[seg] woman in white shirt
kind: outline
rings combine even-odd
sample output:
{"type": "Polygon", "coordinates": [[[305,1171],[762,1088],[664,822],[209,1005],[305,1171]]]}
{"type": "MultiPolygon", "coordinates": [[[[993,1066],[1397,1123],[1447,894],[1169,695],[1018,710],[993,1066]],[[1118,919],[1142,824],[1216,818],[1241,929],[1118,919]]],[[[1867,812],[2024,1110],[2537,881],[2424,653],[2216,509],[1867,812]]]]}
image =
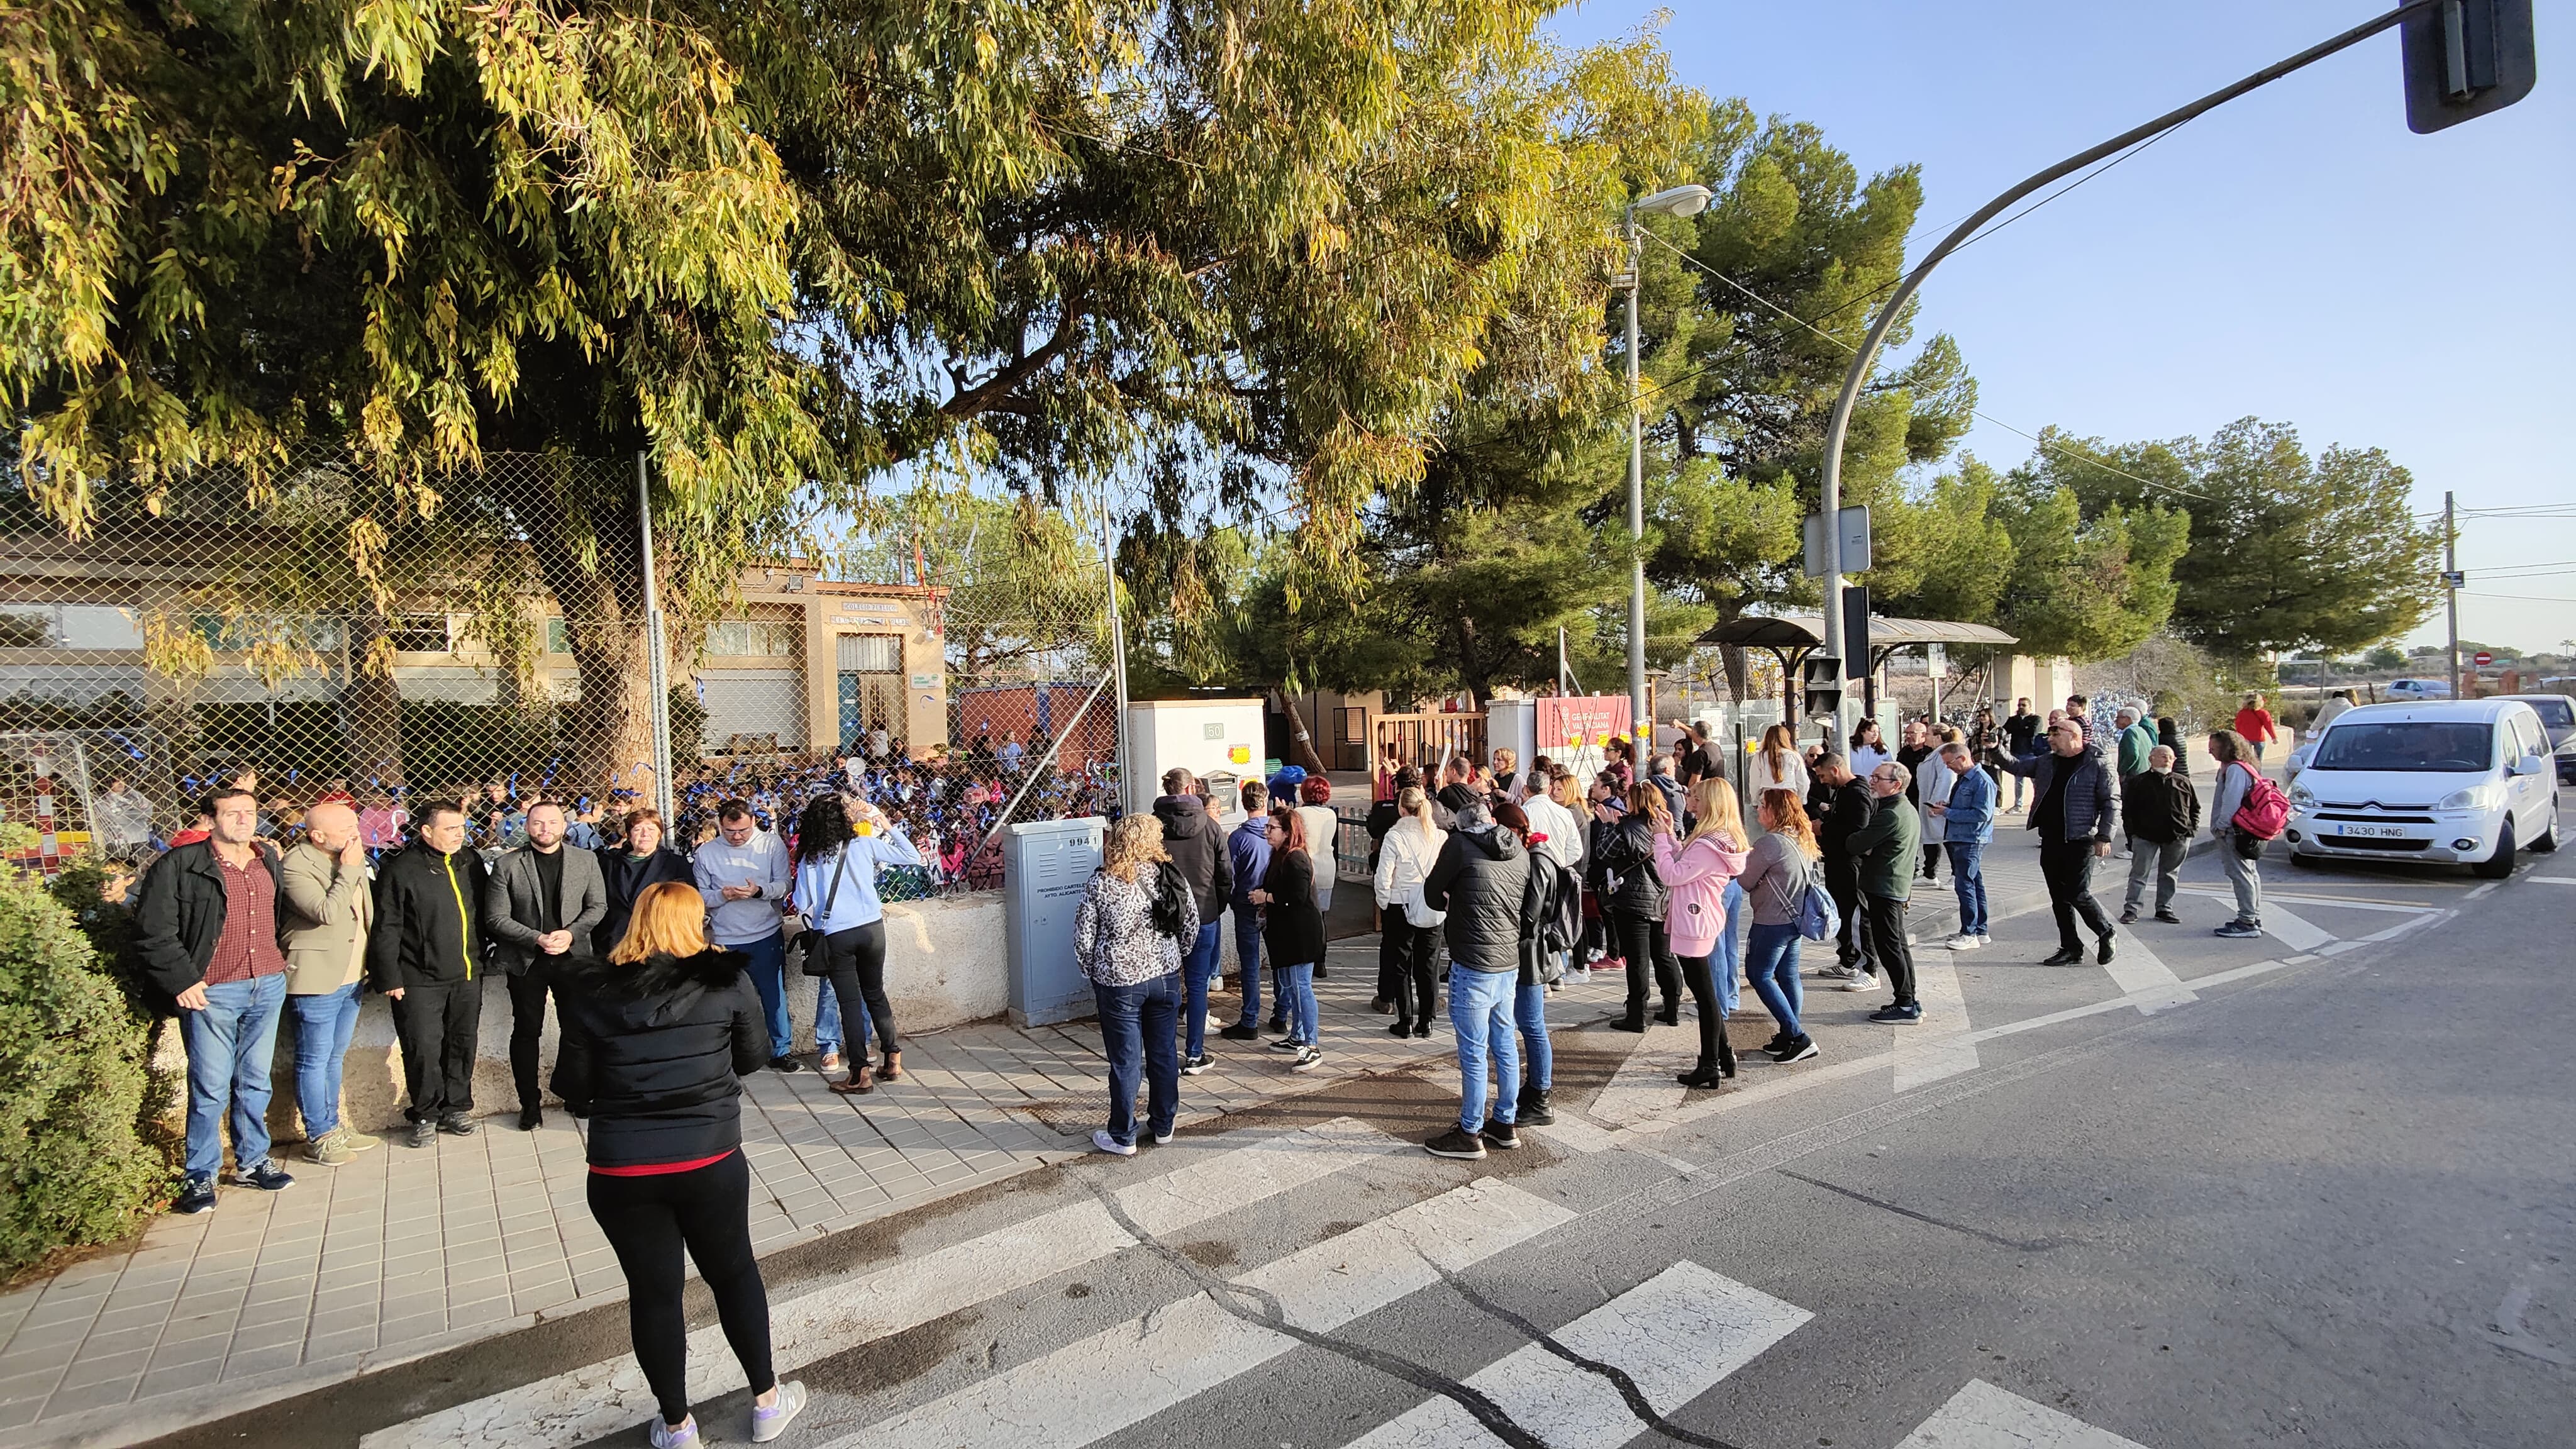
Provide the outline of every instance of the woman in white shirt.
{"type": "Polygon", "coordinates": [[[1433,966],[1439,926],[1416,926],[1407,916],[1406,902],[1419,902],[1422,887],[1448,836],[1435,825],[1428,798],[1419,787],[1408,787],[1397,796],[1399,818],[1382,843],[1373,885],[1382,920],[1378,999],[1393,1005],[1398,1019],[1389,1029],[1390,1035],[1429,1037],[1437,998],[1433,966]]]}
{"type": "Polygon", "coordinates": [[[1318,911],[1329,916],[1337,874],[1339,816],[1329,805],[1332,789],[1330,781],[1321,775],[1309,775],[1298,788],[1300,803],[1296,808],[1303,821],[1314,870],[1314,890],[1318,911]]]}
{"type": "Polygon", "coordinates": [[[1570,772],[1556,770],[1543,780],[1530,781],[1531,788],[1522,803],[1531,827],[1532,844],[1567,869],[1574,869],[1582,855],[1588,807],[1583,805],[1581,793],[1570,772]]]}
{"type": "Polygon", "coordinates": [[[1790,727],[1784,723],[1775,723],[1768,727],[1749,764],[1744,796],[1758,801],[1766,790],[1787,790],[1804,800],[1810,788],[1809,776],[1790,727]]]}

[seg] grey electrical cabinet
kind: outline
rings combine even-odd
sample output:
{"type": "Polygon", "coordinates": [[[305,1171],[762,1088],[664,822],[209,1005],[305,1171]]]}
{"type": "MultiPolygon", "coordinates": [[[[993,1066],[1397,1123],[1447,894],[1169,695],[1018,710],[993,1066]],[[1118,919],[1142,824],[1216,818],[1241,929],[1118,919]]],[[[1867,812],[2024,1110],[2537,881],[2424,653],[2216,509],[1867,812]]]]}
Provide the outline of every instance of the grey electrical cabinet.
{"type": "Polygon", "coordinates": [[[1075,916],[1089,882],[1101,864],[1107,822],[1097,816],[1016,823],[1004,835],[1005,924],[1009,977],[1008,1007],[1012,1024],[1023,1027],[1075,1020],[1094,1015],[1092,989],[1076,968],[1074,945],[1075,916]]]}

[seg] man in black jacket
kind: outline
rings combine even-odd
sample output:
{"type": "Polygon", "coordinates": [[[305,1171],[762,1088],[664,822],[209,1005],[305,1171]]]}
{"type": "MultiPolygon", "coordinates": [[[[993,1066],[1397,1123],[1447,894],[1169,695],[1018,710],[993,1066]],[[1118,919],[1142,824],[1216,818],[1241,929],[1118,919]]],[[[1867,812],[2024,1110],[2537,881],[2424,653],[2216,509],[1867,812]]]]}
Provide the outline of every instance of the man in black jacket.
{"type": "Polygon", "coordinates": [[[2138,919],[2148,877],[2154,875],[2157,889],[2155,920],[2167,923],[2180,923],[2171,906],[2178,887],[2178,871],[2198,830],[2201,808],[2194,784],[2175,767],[2176,755],[2171,748],[2159,744],[2148,753],[2148,769],[2123,781],[2121,812],[2134,844],[2121,924],[2133,924],[2138,919]]]}
{"type": "MultiPolygon", "coordinates": [[[[2013,711],[2002,724],[2003,744],[2006,751],[2015,758],[2029,757],[2038,752],[2037,740],[2043,723],[2042,718],[2031,710],[2031,701],[2026,697],[2016,698],[2013,711]]],[[[2012,809],[2019,810],[2026,805],[2028,777],[2016,776],[2012,809]]]]}
{"type": "Polygon", "coordinates": [[[1514,832],[1498,828],[1482,803],[1459,811],[1457,829],[1450,834],[1425,881],[1422,900],[1429,909],[1445,911],[1444,933],[1451,957],[1450,1008],[1462,1081],[1459,1125],[1425,1144],[1432,1155],[1470,1160],[1484,1157],[1487,1148],[1510,1149],[1519,1145],[1515,1127],[1521,1076],[1514,1010],[1524,940],[1534,931],[1546,903],[1528,851],[1514,832]],[[1486,1065],[1490,1051],[1498,1091],[1488,1122],[1486,1065]]]}
{"type": "Polygon", "coordinates": [[[2090,878],[2095,860],[2110,856],[2116,800],[2111,771],[2097,750],[2087,743],[2082,723],[2070,718],[2051,726],[2047,733],[2048,752],[2027,760],[1997,756],[1992,762],[2017,776],[2029,778],[2036,792],[2026,827],[2040,832],[2041,865],[2061,937],[2060,950],[2041,964],[2060,965],[2080,963],[2085,955],[2075,929],[2078,917],[2097,935],[2099,963],[2107,965],[2114,959],[2113,925],[2090,893],[2090,878]]]}
{"type": "Polygon", "coordinates": [[[1152,809],[1164,828],[1164,848],[1193,894],[1200,924],[1183,962],[1183,980],[1186,993],[1186,1041],[1181,1070],[1185,1076],[1203,1073],[1212,1063],[1204,1048],[1210,987],[1220,968],[1221,922],[1235,886],[1224,832],[1197,791],[1198,783],[1189,770],[1176,767],[1166,772],[1162,781],[1164,792],[1152,809]]]}
{"type": "Polygon", "coordinates": [[[228,786],[217,790],[204,807],[212,819],[210,838],[174,848],[154,862],[140,881],[134,945],[145,981],[177,1008],[188,1059],[189,1104],[187,1109],[183,1189],[174,1206],[179,1213],[204,1213],[216,1205],[215,1181],[224,1155],[223,1127],[229,1108],[238,1181],[244,1185],[277,1192],[294,1180],[272,1161],[265,1117],[271,1094],[271,1058],[286,993],[288,965],[279,938],[280,861],[274,849],[257,838],[257,801],[249,790],[228,786]]]}
{"type": "Polygon", "coordinates": [[[481,911],[487,875],[479,858],[465,846],[465,816],[457,805],[441,803],[425,810],[413,845],[381,862],[375,888],[377,924],[368,941],[369,976],[392,1003],[410,1094],[411,1146],[428,1147],[437,1132],[472,1135],[472,1079],[489,945],[481,911]]]}
{"type": "Polygon", "coordinates": [[[1846,990],[1859,991],[1875,987],[1878,968],[1866,945],[1857,872],[1858,859],[1850,844],[1852,836],[1871,822],[1879,806],[1868,787],[1853,775],[1843,754],[1829,752],[1817,760],[1810,774],[1816,788],[1811,793],[1810,804],[1825,867],[1826,885],[1841,917],[1836,966],[1818,973],[1821,978],[1839,982],[1846,990]]]}
{"type": "MultiPolygon", "coordinates": [[[[513,1017],[509,1053],[520,1107],[519,1128],[532,1131],[542,1124],[542,1098],[538,1079],[539,1053],[548,997],[559,972],[590,957],[593,931],[607,911],[606,888],[596,856],[566,847],[567,815],[559,802],[543,798],[526,810],[528,845],[498,857],[487,881],[483,917],[492,939],[495,964],[507,978],[513,1017]]],[[[575,1116],[586,1115],[588,1105],[581,1095],[580,1038],[561,1019],[555,1088],[575,1116]]]]}

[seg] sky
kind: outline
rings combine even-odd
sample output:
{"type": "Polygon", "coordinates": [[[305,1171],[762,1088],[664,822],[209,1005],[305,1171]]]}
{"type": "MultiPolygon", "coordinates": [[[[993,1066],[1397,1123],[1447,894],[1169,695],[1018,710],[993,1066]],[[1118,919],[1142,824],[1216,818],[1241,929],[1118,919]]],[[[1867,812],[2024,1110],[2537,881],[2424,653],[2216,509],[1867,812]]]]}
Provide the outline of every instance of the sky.
{"type": "MultiPolygon", "coordinates": [[[[2437,512],[2448,488],[2464,511],[2562,504],[2558,519],[2467,515],[2459,533],[2461,637],[2540,652],[2576,635],[2576,472],[2563,439],[2575,414],[2561,343],[2576,327],[2576,55],[2572,8],[2542,0],[2538,12],[2539,86],[2517,106],[2423,137],[2405,127],[2396,33],[2376,37],[2201,117],[2134,158],[1947,261],[1925,286],[1918,335],[1951,332],[1979,381],[1981,411],[2024,433],[2050,423],[2115,441],[2204,434],[2247,414],[2296,425],[2312,453],[2334,443],[2382,447],[2413,474],[2420,508],[2437,512]]],[[[2162,0],[2154,5],[1855,0],[1677,0],[1661,33],[1686,84],[1817,126],[1866,173],[1911,162],[1922,165],[1926,200],[1916,250],[2021,178],[2384,11],[2377,0],[2162,0]]],[[[1570,44],[1629,34],[1665,8],[1640,0],[1591,0],[1560,13],[1550,27],[1570,44]]],[[[1980,419],[1965,446],[1997,464],[2019,463],[2031,445],[2006,427],[1980,419]]],[[[2406,642],[2440,642],[2440,611],[2406,642]]]]}

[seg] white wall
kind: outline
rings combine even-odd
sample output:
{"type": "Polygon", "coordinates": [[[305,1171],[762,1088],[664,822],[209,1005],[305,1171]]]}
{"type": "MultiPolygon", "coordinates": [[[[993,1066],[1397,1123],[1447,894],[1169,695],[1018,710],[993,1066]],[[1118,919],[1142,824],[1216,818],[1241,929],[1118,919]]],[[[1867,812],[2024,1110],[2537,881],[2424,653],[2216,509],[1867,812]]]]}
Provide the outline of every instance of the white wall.
{"type": "MultiPolygon", "coordinates": [[[[1129,704],[1127,810],[1148,811],[1160,791],[1161,775],[1175,766],[1187,768],[1202,778],[1226,774],[1241,779],[1260,777],[1265,761],[1265,707],[1259,698],[1136,702],[1129,704]]],[[[1219,792],[1220,805],[1231,807],[1231,791],[1219,792]]]]}

